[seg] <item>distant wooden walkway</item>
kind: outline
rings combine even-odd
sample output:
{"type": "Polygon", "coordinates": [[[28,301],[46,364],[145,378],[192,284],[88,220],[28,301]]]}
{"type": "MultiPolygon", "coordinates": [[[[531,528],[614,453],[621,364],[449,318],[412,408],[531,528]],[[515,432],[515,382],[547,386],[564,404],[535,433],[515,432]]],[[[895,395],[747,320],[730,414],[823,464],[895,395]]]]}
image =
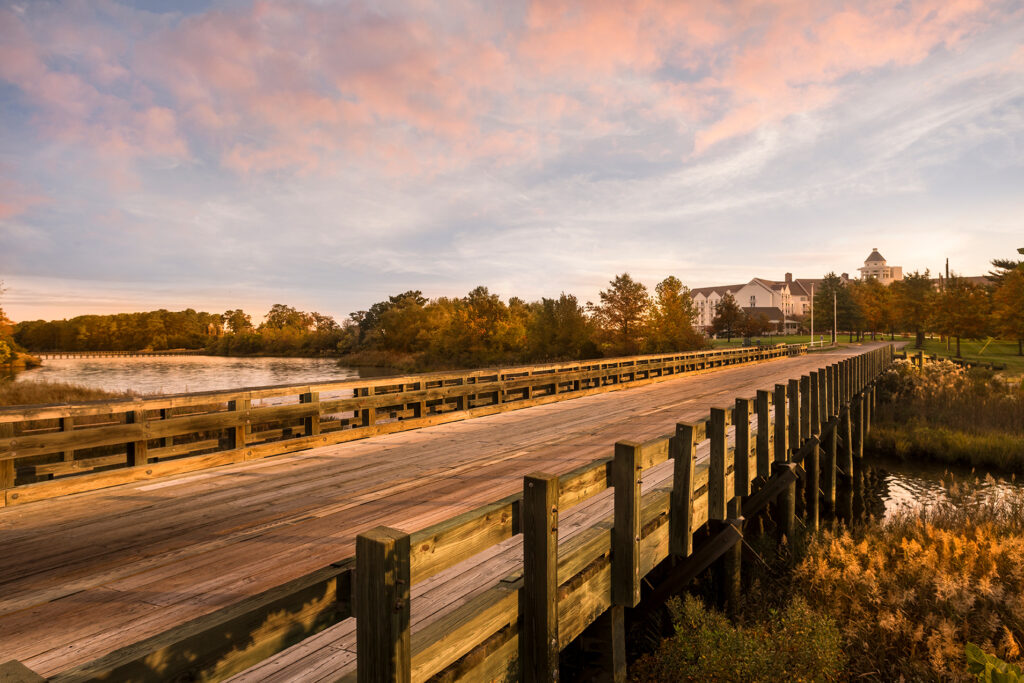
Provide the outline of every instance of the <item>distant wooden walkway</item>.
{"type": "MultiPolygon", "coordinates": [[[[766,363],[729,367],[613,393],[596,393],[576,400],[547,403],[526,409],[322,447],[260,461],[241,463],[0,509],[0,660],[17,659],[44,676],[75,680],[70,669],[212,611],[319,570],[354,554],[355,535],[382,525],[414,532],[523,489],[521,477],[531,472],[565,473],[609,454],[613,443],[624,440],[645,441],[670,431],[679,420],[704,419],[710,408],[859,352],[838,350],[824,354],[783,358],[766,363]]],[[[308,640],[246,677],[254,680],[316,680],[315,671],[334,676],[350,656],[334,628],[320,637],[323,648],[308,640]]],[[[576,516],[601,514],[608,502],[598,496],[565,517],[559,536],[570,539],[576,516]]],[[[451,575],[442,573],[416,586],[417,596],[440,590],[451,575]]],[[[515,552],[513,540],[488,552],[493,556],[515,552]]],[[[426,619],[431,608],[417,607],[413,619],[426,619]]],[[[508,567],[498,564],[480,570],[490,575],[508,567]]],[[[658,486],[657,473],[644,486],[658,486]]]]}
{"type": "Polygon", "coordinates": [[[56,359],[101,358],[126,357],[154,357],[210,355],[204,350],[178,349],[180,350],[146,351],[142,350],[138,351],[49,351],[32,354],[43,360],[56,359]]]}

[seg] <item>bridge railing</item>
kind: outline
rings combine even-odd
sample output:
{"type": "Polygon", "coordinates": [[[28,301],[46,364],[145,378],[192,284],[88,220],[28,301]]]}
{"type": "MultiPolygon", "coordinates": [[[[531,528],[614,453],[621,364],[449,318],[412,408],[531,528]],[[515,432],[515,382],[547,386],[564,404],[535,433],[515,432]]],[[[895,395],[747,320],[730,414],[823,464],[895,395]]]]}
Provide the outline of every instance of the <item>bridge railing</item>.
{"type": "Polygon", "coordinates": [[[729,349],[475,370],[171,395],[147,398],[0,408],[0,505],[13,505],[150,478],[249,460],[377,435],[537,405],[667,379],[685,373],[803,353],[805,346],[729,349]]]}
{"type": "MultiPolygon", "coordinates": [[[[158,680],[183,676],[216,680],[251,667],[324,628],[354,617],[359,666],[341,667],[342,681],[424,681],[444,671],[450,680],[552,680],[559,652],[600,618],[611,624],[609,637],[622,639],[622,609],[639,603],[642,579],[671,555],[677,558],[673,587],[678,588],[742,541],[743,517],[749,517],[779,498],[776,520],[783,533],[793,536],[798,497],[807,526],[817,528],[821,505],[834,511],[844,506],[839,484],[843,483],[853,505],[850,483],[858,470],[875,405],[874,381],[894,358],[889,345],[827,366],[712,410],[704,420],[678,424],[674,432],[642,443],[618,442],[612,455],[556,477],[542,473],[525,477],[522,492],[410,534],[382,526],[358,536],[356,556],[61,674],[52,680],[158,680]],[[521,568],[485,585],[462,604],[414,633],[411,629],[411,588],[465,561],[516,539],[521,540],[521,568]],[[586,528],[559,544],[559,517],[612,488],[611,506],[599,509],[586,528]],[[644,492],[643,478],[671,459],[672,474],[644,492]]],[[[608,642],[612,659],[624,650],[608,642]]]]}

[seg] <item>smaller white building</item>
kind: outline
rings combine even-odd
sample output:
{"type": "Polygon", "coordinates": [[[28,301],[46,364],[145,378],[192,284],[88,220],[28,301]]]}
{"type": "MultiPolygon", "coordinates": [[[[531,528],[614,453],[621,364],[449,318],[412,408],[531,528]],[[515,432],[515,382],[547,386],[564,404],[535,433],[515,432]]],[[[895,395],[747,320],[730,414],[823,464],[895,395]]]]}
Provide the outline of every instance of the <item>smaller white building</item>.
{"type": "Polygon", "coordinates": [[[858,269],[862,280],[866,280],[872,278],[877,280],[887,286],[893,282],[903,279],[902,266],[888,266],[886,261],[875,247],[873,250],[865,261],[864,266],[858,269]]]}

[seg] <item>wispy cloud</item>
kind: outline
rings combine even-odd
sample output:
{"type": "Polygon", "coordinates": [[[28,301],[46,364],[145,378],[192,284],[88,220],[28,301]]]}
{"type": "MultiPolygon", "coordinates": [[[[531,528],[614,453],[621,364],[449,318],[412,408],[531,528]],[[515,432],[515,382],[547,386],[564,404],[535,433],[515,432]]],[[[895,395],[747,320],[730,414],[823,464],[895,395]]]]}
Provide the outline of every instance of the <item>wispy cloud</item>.
{"type": "MultiPolygon", "coordinates": [[[[0,274],[12,288],[8,309],[27,318],[44,302],[12,298],[21,281],[54,283],[69,276],[80,293],[93,281],[124,282],[125,299],[97,296],[96,305],[151,306],[173,283],[187,283],[195,306],[213,306],[227,282],[242,289],[283,288],[340,316],[397,290],[416,286],[430,294],[458,294],[481,282],[508,294],[537,296],[569,289],[589,299],[613,273],[628,269],[651,283],[673,272],[694,285],[795,269],[852,270],[870,247],[890,243],[885,255],[911,268],[933,265],[953,249],[969,271],[1013,246],[1012,217],[1022,210],[1024,119],[1024,10],[1018,3],[964,0],[690,3],[636,1],[622,2],[405,3],[211,2],[183,12],[159,13],[111,1],[103,3],[37,2],[0,5],[0,274]]],[[[89,309],[88,296],[69,305],[69,313],[89,309]]]]}

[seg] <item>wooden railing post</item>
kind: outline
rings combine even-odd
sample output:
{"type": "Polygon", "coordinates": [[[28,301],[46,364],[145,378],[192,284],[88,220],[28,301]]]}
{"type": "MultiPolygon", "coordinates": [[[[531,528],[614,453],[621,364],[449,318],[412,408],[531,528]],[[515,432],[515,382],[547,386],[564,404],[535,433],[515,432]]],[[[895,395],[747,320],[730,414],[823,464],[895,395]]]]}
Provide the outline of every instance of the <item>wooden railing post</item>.
{"type": "Polygon", "coordinates": [[[727,517],[727,501],[733,497],[733,491],[727,489],[726,471],[727,467],[727,443],[726,432],[729,422],[729,411],[724,408],[711,408],[709,428],[710,450],[708,492],[708,519],[712,521],[724,521],[727,517]]]}
{"type": "Polygon", "coordinates": [[[810,434],[815,436],[820,435],[821,431],[820,398],[820,373],[816,371],[809,372],[810,380],[810,434]]]}
{"type": "Polygon", "coordinates": [[[127,444],[127,465],[130,467],[142,466],[148,464],[148,443],[145,437],[146,425],[146,411],[144,410],[133,410],[125,413],[125,420],[126,424],[139,424],[140,428],[143,433],[141,439],[127,444]]]}
{"type": "Polygon", "coordinates": [[[535,474],[524,477],[522,512],[523,561],[522,633],[519,641],[522,678],[527,683],[557,681],[559,653],[557,577],[558,557],[558,477],[546,474],[535,474]]]}
{"type": "Polygon", "coordinates": [[[686,557],[692,554],[693,496],[694,478],[696,463],[696,443],[703,438],[704,426],[692,423],[677,423],[675,435],[669,443],[673,460],[673,487],[670,502],[670,528],[669,532],[670,554],[679,557],[686,557]]]}
{"type": "MultiPolygon", "coordinates": [[[[251,430],[251,426],[249,418],[240,421],[227,430],[228,442],[228,449],[243,449],[247,446],[248,435],[251,430]]],[[[247,415],[251,407],[251,399],[236,399],[228,402],[228,410],[234,412],[241,413],[247,415]]]]}
{"type": "Polygon", "coordinates": [[[612,477],[614,488],[614,524],[612,538],[612,604],[627,607],[634,607],[639,603],[641,588],[639,562],[639,546],[641,530],[641,468],[640,445],[632,442],[616,442],[612,470],[612,477]]]}
{"type": "Polygon", "coordinates": [[[830,366],[830,380],[833,386],[831,394],[832,402],[830,418],[838,416],[839,411],[839,407],[841,403],[841,385],[839,377],[839,365],[837,363],[830,366]]]}
{"type": "MultiPolygon", "coordinates": [[[[0,459],[0,492],[15,487],[15,466],[14,459],[0,459]]],[[[0,441],[13,440],[15,435],[13,423],[0,423],[0,441]]],[[[0,493],[0,506],[5,505],[5,494],[0,493]]]]}
{"type": "MultiPolygon", "coordinates": [[[[66,416],[59,419],[59,427],[61,432],[69,432],[74,430],[74,416],[66,416]]],[[[74,460],[74,448],[70,448],[62,452],[62,460],[66,462],[70,462],[74,460]]],[[[161,411],[162,416],[164,411],[161,411]]],[[[52,478],[52,473],[49,477],[52,478]]]]}
{"type": "MultiPolygon", "coordinates": [[[[788,463],[790,459],[789,446],[788,413],[793,407],[787,400],[788,386],[783,384],[776,384],[774,398],[775,421],[774,440],[775,449],[773,468],[773,476],[777,473],[781,473],[783,469],[788,469],[788,463]]],[[[795,524],[795,512],[796,488],[794,482],[785,487],[780,494],[775,510],[775,522],[781,536],[792,540],[795,524]]]]}
{"type": "Polygon", "coordinates": [[[771,392],[764,390],[758,390],[756,396],[757,431],[756,440],[756,450],[757,476],[767,479],[771,473],[771,458],[772,428],[770,411],[772,402],[771,392]]]}
{"type": "Polygon", "coordinates": [[[790,379],[788,383],[789,421],[789,443],[790,453],[787,461],[792,460],[792,454],[798,450],[802,444],[801,419],[800,381],[796,379],[790,379]]]}
{"type": "Polygon", "coordinates": [[[864,427],[863,419],[864,407],[864,395],[862,392],[855,395],[852,404],[852,446],[853,456],[858,463],[863,457],[864,427]]]}
{"type": "MultiPolygon", "coordinates": [[[[376,421],[376,407],[369,406],[360,410],[361,420],[361,426],[366,427],[373,426],[376,421]]],[[[356,394],[362,397],[368,397],[374,392],[369,388],[356,389],[356,394]]]]}
{"type": "Polygon", "coordinates": [[[318,411],[314,414],[303,418],[304,436],[310,436],[319,435],[321,431],[320,424],[319,399],[319,392],[308,392],[300,395],[300,402],[304,404],[313,404],[318,411]]]}
{"type": "Polygon", "coordinates": [[[774,455],[773,462],[784,463],[789,461],[787,402],[787,386],[783,384],[776,384],[774,390],[774,455]]]}
{"type": "Polygon", "coordinates": [[[359,683],[409,683],[411,678],[410,613],[410,542],[409,535],[397,530],[385,527],[377,527],[356,537],[356,591],[355,604],[358,658],[357,677],[359,683]]]}
{"type": "Polygon", "coordinates": [[[751,400],[744,398],[736,398],[733,412],[732,421],[735,428],[734,469],[734,495],[738,497],[745,497],[750,495],[750,480],[749,463],[751,451],[750,428],[751,400]]]}
{"type": "Polygon", "coordinates": [[[4,683],[45,683],[47,679],[36,673],[20,662],[16,660],[11,660],[6,662],[0,661],[0,680],[4,683]]]}

